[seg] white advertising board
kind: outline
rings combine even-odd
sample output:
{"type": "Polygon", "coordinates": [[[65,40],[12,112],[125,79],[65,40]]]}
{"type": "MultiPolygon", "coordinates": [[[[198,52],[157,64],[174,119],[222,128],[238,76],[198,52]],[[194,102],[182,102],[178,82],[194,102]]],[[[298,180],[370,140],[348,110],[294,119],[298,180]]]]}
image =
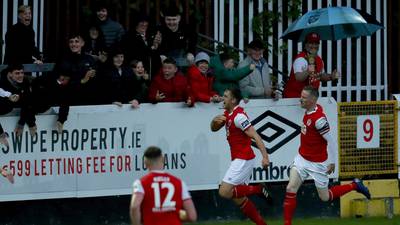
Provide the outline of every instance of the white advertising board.
{"type": "MultiPolygon", "coordinates": [[[[224,113],[220,104],[196,104],[195,108],[188,108],[179,103],[165,103],[163,104],[142,104],[140,108],[133,110],[127,104],[120,108],[112,105],[100,106],[86,106],[72,107],[63,132],[58,134],[55,127],[56,116],[51,114],[37,116],[38,134],[32,138],[26,128],[21,137],[17,137],[13,131],[9,133],[10,147],[0,146],[0,165],[12,171],[15,175],[15,184],[10,184],[3,180],[0,184],[0,201],[7,201],[52,198],[101,196],[130,194],[132,182],[146,173],[142,156],[147,146],[154,145],[161,147],[166,156],[165,169],[169,172],[182,178],[192,190],[216,189],[230,163],[230,154],[224,128],[214,133],[210,131],[210,121],[215,115],[224,113]]],[[[270,153],[271,164],[265,171],[259,167],[254,169],[253,182],[266,181],[270,182],[288,180],[288,168],[298,151],[300,127],[304,111],[299,107],[298,99],[284,99],[279,101],[265,100],[253,100],[243,106],[254,126],[261,136],[270,153]]],[[[323,107],[330,123],[332,135],[336,140],[337,134],[337,104],[332,98],[321,98],[319,102],[323,107]]],[[[0,116],[0,121],[6,131],[12,131],[17,123],[18,116],[0,116]]],[[[261,162],[259,151],[254,147],[257,157],[257,162],[261,162]]],[[[338,178],[337,171],[331,178],[338,178]]]]}

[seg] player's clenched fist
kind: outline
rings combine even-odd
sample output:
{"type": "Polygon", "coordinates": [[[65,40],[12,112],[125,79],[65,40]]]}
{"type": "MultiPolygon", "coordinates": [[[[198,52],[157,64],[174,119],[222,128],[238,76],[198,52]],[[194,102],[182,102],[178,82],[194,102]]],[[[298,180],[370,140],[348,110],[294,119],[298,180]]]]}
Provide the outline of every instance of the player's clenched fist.
{"type": "Polygon", "coordinates": [[[269,166],[270,162],[268,157],[264,157],[263,156],[262,161],[261,163],[263,168],[267,168],[269,166]]]}
{"type": "Polygon", "coordinates": [[[211,122],[211,130],[213,131],[217,131],[224,126],[226,121],[226,117],[223,115],[219,115],[215,117],[214,118],[211,122]]]}

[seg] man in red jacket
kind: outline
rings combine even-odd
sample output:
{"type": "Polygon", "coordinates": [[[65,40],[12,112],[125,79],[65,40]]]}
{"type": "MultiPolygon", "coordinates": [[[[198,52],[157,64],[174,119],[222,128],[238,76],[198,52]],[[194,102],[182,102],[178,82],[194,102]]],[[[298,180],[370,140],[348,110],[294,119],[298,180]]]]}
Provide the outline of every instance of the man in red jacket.
{"type": "Polygon", "coordinates": [[[187,72],[187,75],[190,88],[193,94],[194,100],[197,101],[209,103],[210,102],[222,102],[222,97],[217,94],[213,89],[214,76],[210,73],[209,68],[210,57],[204,52],[201,52],[196,55],[195,60],[195,64],[190,67],[187,72]]]}
{"type": "Polygon", "coordinates": [[[320,85],[320,81],[329,81],[338,79],[339,74],[336,70],[332,71],[332,74],[327,74],[324,69],[324,63],[321,57],[317,55],[319,47],[320,40],[320,36],[316,33],[310,33],[306,36],[305,45],[305,49],[296,56],[292,66],[289,79],[285,87],[283,94],[283,98],[300,98],[301,92],[304,87],[309,85],[317,89],[318,89],[320,85]]]}
{"type": "Polygon", "coordinates": [[[182,73],[178,72],[175,60],[171,58],[166,58],[163,63],[162,69],[153,79],[149,89],[149,101],[154,103],[161,102],[185,102],[189,106],[193,106],[194,102],[186,77],[182,73]]]}

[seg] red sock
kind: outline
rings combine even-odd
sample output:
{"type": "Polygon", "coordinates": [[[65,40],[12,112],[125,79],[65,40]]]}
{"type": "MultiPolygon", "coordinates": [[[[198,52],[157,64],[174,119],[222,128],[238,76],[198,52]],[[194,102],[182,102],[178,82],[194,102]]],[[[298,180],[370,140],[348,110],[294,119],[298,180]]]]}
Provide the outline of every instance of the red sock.
{"type": "Polygon", "coordinates": [[[246,198],[244,202],[240,205],[240,209],[243,213],[246,216],[252,220],[257,225],[266,225],[266,224],[261,216],[258,212],[254,204],[247,198],[246,198]]]}
{"type": "Polygon", "coordinates": [[[297,202],[296,197],[296,193],[286,192],[284,203],[284,225],[291,225],[292,219],[296,208],[297,202]]]}
{"type": "Polygon", "coordinates": [[[262,193],[262,189],[261,185],[238,185],[234,187],[233,192],[233,198],[239,198],[244,197],[255,194],[260,194],[262,193]]]}
{"type": "Polygon", "coordinates": [[[356,189],[356,185],[353,181],[352,183],[343,185],[339,185],[333,186],[329,189],[329,200],[332,200],[342,196],[343,195],[351,191],[356,189]]]}

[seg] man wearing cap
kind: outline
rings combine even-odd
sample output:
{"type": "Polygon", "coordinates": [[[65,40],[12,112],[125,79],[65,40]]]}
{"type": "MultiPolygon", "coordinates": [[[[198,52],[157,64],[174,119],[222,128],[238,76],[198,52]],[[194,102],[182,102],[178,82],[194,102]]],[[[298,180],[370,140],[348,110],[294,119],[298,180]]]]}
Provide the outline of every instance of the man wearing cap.
{"type": "Polygon", "coordinates": [[[190,67],[187,72],[188,82],[194,97],[193,102],[197,101],[209,103],[210,102],[222,102],[222,97],[217,94],[213,89],[214,75],[210,72],[209,68],[210,58],[205,52],[199,52],[195,58],[195,64],[190,67]]]}
{"type": "Polygon", "coordinates": [[[238,68],[249,66],[250,64],[254,64],[256,67],[250,74],[239,81],[239,84],[241,92],[247,94],[249,98],[271,98],[272,91],[271,87],[271,83],[268,64],[263,55],[264,50],[264,46],[261,40],[255,39],[248,44],[247,51],[248,56],[244,60],[239,63],[238,68]]]}
{"type": "Polygon", "coordinates": [[[327,74],[324,70],[324,63],[321,57],[317,55],[319,47],[320,40],[320,36],[316,33],[310,33],[306,36],[305,45],[305,49],[296,56],[292,66],[289,79],[285,87],[283,94],[283,98],[300,98],[301,92],[303,88],[309,85],[317,89],[318,89],[320,85],[320,81],[329,81],[338,79],[339,74],[336,70],[332,71],[332,74],[327,74]]]}

